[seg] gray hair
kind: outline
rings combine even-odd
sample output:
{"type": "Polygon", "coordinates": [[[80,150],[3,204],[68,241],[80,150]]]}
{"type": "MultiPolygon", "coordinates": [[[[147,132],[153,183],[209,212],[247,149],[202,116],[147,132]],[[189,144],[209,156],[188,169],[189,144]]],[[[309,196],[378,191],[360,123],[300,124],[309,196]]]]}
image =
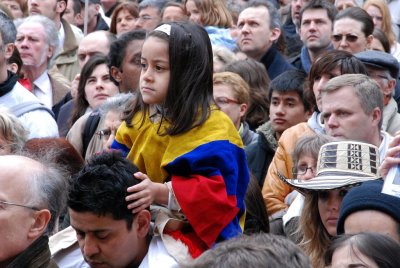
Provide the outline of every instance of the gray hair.
{"type": "Polygon", "coordinates": [[[24,127],[17,117],[4,108],[0,108],[0,134],[10,146],[11,150],[11,153],[15,153],[21,151],[27,140],[28,135],[28,131],[24,127]]]}
{"type": "Polygon", "coordinates": [[[34,16],[29,16],[25,18],[15,20],[15,24],[17,28],[18,29],[22,24],[29,23],[27,24],[36,23],[42,25],[43,29],[44,29],[46,38],[46,42],[49,46],[54,48],[54,51],[52,56],[49,61],[47,68],[50,69],[53,65],[56,57],[59,53],[61,48],[60,45],[58,35],[58,31],[54,22],[48,18],[44,16],[40,15],[32,15],[34,16]]]}
{"type": "Polygon", "coordinates": [[[281,20],[280,13],[277,9],[270,1],[266,0],[253,0],[249,2],[246,8],[253,7],[258,7],[263,6],[267,8],[269,14],[270,20],[270,29],[279,28],[280,30],[281,26],[281,20]]]}
{"type": "Polygon", "coordinates": [[[7,44],[14,43],[16,39],[16,32],[17,34],[16,28],[13,22],[4,12],[0,12],[0,30],[1,36],[3,43],[3,45],[7,44]]]}
{"type": "Polygon", "coordinates": [[[131,93],[120,93],[116,95],[107,99],[100,107],[100,112],[102,116],[105,116],[108,112],[113,111],[120,113],[124,112],[127,106],[134,97],[135,99],[135,95],[131,93]]]}
{"type": "Polygon", "coordinates": [[[24,156],[35,160],[41,163],[41,168],[32,172],[32,178],[28,188],[30,192],[30,201],[33,207],[44,208],[48,209],[51,214],[51,218],[48,224],[45,234],[49,235],[57,231],[55,228],[58,224],[59,217],[66,208],[67,195],[68,191],[68,176],[65,168],[60,165],[58,165],[52,161],[56,152],[54,151],[50,151],[44,156],[39,158],[38,156],[33,156],[26,152],[20,154],[24,156]]]}
{"type": "Polygon", "coordinates": [[[349,87],[353,89],[358,99],[365,114],[370,115],[377,106],[381,112],[381,120],[379,124],[380,129],[382,125],[383,111],[383,95],[377,82],[371,78],[365,75],[361,74],[345,74],[334,78],[328,81],[328,82],[322,90],[322,94],[326,94],[344,87],[349,87]]]}

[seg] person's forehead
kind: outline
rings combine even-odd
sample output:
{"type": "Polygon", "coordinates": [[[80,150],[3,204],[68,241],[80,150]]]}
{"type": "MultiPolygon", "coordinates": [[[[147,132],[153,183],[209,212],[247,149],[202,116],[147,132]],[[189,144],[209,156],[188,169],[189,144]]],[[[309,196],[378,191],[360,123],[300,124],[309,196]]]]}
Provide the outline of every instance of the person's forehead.
{"type": "Polygon", "coordinates": [[[302,14],[302,20],[307,19],[321,19],[321,18],[325,19],[329,19],[328,16],[327,10],[326,9],[318,8],[314,8],[305,10],[304,11],[302,14]]]}
{"type": "Polygon", "coordinates": [[[108,54],[109,47],[107,39],[101,35],[97,35],[97,36],[88,37],[82,40],[80,44],[79,45],[78,51],[81,52],[92,53],[96,52],[100,52],[106,54],[108,54]]]}
{"type": "Polygon", "coordinates": [[[287,98],[293,99],[300,100],[300,96],[298,92],[299,91],[293,90],[284,92],[280,92],[275,90],[273,91],[272,92],[271,96],[272,98],[289,99],[287,98]]]}
{"type": "Polygon", "coordinates": [[[336,20],[334,23],[334,32],[337,33],[341,33],[343,30],[346,34],[347,32],[352,33],[350,32],[358,33],[356,32],[361,33],[363,24],[360,21],[347,17],[336,20]]]}
{"type": "Polygon", "coordinates": [[[119,220],[115,220],[112,215],[108,213],[100,216],[92,212],[79,212],[72,210],[74,209],[69,208],[69,212],[71,220],[71,225],[73,228],[83,232],[92,232],[119,229],[122,225],[126,226],[126,221],[123,219],[119,220]]]}
{"type": "Polygon", "coordinates": [[[20,34],[24,34],[38,37],[45,38],[45,30],[43,26],[39,23],[33,23],[31,22],[27,23],[28,22],[21,24],[17,29],[17,35],[20,34]]]}
{"type": "Polygon", "coordinates": [[[264,6],[260,6],[256,7],[250,7],[243,10],[239,15],[239,20],[261,20],[265,21],[268,20],[269,16],[269,14],[268,9],[264,6]]]}
{"type": "Polygon", "coordinates": [[[139,15],[141,16],[148,15],[158,15],[159,13],[159,9],[153,6],[148,6],[144,8],[143,8],[139,11],[139,15]]]}

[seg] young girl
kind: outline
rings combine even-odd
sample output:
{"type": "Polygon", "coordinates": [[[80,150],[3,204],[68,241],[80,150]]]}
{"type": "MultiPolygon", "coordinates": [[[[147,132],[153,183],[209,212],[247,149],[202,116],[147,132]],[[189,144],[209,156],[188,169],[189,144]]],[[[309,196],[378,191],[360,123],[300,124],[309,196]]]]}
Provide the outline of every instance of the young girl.
{"type": "Polygon", "coordinates": [[[187,23],[162,24],[149,34],[143,45],[141,58],[142,70],[140,80],[140,93],[137,104],[127,119],[118,130],[112,148],[121,149],[127,153],[127,157],[142,171],[133,175],[143,180],[140,184],[129,188],[126,200],[131,203],[128,206],[134,213],[155,203],[166,206],[172,211],[181,211],[188,221],[182,221],[166,219],[161,229],[156,218],[156,225],[169,252],[179,260],[171,251],[165,237],[172,237],[175,242],[179,240],[187,246],[189,255],[196,257],[216,243],[233,237],[242,232],[241,218],[245,210],[243,201],[249,178],[243,147],[240,136],[229,118],[213,104],[213,63],[211,44],[206,32],[200,26],[187,23]]]}

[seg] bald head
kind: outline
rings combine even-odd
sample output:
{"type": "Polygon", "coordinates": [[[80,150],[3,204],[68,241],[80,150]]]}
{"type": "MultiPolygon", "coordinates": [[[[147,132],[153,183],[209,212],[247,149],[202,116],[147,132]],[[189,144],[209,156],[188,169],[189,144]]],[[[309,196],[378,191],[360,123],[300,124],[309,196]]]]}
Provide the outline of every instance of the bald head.
{"type": "Polygon", "coordinates": [[[82,39],[79,45],[78,50],[78,57],[80,68],[82,69],[84,65],[94,53],[102,53],[108,55],[110,48],[111,43],[116,39],[115,35],[107,31],[96,31],[89,34],[82,39]]]}

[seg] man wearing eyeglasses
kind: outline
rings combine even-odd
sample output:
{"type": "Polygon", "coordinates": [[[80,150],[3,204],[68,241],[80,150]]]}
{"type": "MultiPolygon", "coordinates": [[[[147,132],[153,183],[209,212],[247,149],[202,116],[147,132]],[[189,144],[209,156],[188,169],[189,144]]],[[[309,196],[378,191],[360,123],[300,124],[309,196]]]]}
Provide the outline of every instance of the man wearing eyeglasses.
{"type": "Polygon", "coordinates": [[[304,7],[300,14],[300,36],[303,43],[304,44],[299,55],[289,60],[292,65],[299,69],[309,73],[311,68],[312,62],[319,56],[325,52],[333,49],[331,41],[331,37],[333,25],[333,21],[337,12],[333,4],[324,0],[311,1],[312,2],[304,7]]]}
{"type": "Polygon", "coordinates": [[[5,156],[0,156],[0,227],[0,267],[56,267],[50,258],[50,252],[48,244],[48,235],[54,231],[59,216],[65,205],[66,195],[62,194],[66,191],[66,181],[60,173],[55,169],[47,164],[45,166],[37,161],[26,157],[9,155],[5,156]]]}
{"type": "Polygon", "coordinates": [[[160,23],[162,18],[161,15],[162,11],[164,7],[167,2],[166,0],[145,0],[140,3],[139,8],[139,17],[136,21],[135,25],[135,29],[144,29],[147,31],[151,31],[160,23]]]}

